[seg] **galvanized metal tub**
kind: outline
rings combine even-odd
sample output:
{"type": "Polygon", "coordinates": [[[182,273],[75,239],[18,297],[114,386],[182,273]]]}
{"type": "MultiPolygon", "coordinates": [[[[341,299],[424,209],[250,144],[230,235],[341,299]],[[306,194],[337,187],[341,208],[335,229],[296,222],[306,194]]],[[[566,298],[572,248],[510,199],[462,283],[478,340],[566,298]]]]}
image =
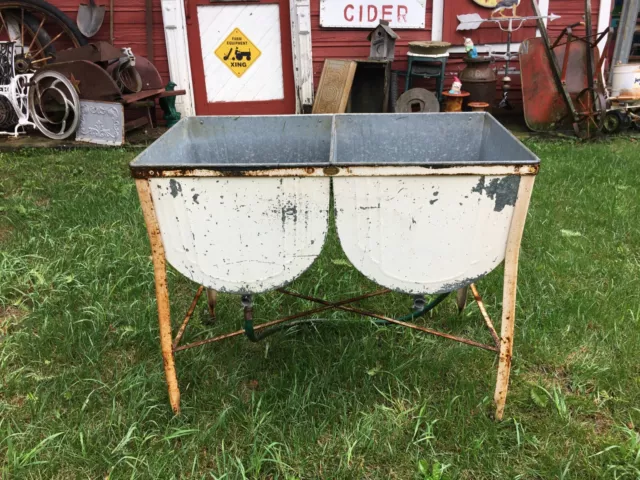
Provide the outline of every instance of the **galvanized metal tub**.
{"type": "Polygon", "coordinates": [[[540,161],[488,113],[436,114],[385,114],[229,117],[193,117],[183,119],[130,164],[133,177],[147,179],[168,263],[193,281],[217,291],[243,294],[258,293],[281,287],[301,275],[320,253],[328,229],[331,181],[333,185],[335,219],[341,244],[354,267],[378,284],[404,293],[421,294],[451,291],[474,282],[503,261],[522,175],[536,175],[540,161]]]}
{"type": "MultiPolygon", "coordinates": [[[[498,353],[498,372],[495,393],[496,419],[502,419],[505,406],[513,346],[518,256],[530,197],[539,160],[487,113],[428,114],[386,114],[250,117],[192,117],[181,121],[131,163],[151,245],[162,355],[172,409],[179,414],[180,396],[174,360],[176,352],[242,335],[254,341],[269,334],[268,329],[324,310],[337,308],[498,353]],[[398,291],[416,294],[446,292],[462,288],[489,272],[504,259],[504,280],[500,336],[488,315],[474,284],[470,287],[494,342],[489,345],[381,315],[345,305],[388,292],[387,288],[358,297],[332,302],[281,289],[281,293],[309,300],[324,306],[254,326],[251,294],[278,288],[297,278],[319,255],[328,229],[330,198],[332,194],[338,235],[343,248],[356,269],[379,284],[398,291]],[[243,294],[244,328],[179,346],[180,341],[205,285],[210,314],[214,316],[217,291],[243,294]],[[172,332],[166,261],[200,286],[174,338],[172,332]]],[[[414,314],[420,316],[447,296],[441,294],[414,314]]],[[[457,299],[459,308],[464,308],[466,289],[457,299]]]]}

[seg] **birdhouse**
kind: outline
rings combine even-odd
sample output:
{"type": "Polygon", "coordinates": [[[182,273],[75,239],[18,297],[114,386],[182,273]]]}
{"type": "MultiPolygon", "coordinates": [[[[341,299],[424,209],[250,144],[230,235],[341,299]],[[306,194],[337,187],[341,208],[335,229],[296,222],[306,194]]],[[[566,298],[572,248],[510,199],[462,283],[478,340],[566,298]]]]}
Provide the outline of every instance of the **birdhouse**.
{"type": "Polygon", "coordinates": [[[381,19],[379,25],[368,35],[367,39],[371,42],[369,59],[382,60],[394,60],[395,41],[400,37],[389,27],[389,22],[381,19]]]}

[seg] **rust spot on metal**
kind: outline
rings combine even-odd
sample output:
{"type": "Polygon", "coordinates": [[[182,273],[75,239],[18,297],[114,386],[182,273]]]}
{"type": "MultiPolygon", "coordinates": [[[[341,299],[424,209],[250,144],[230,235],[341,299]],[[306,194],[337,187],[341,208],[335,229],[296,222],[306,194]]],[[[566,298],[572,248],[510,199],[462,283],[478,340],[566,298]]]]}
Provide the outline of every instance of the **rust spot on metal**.
{"type": "Polygon", "coordinates": [[[484,320],[486,325],[489,330],[492,337],[495,345],[498,350],[501,344],[500,338],[486,309],[482,298],[475,284],[472,283],[470,286],[474,298],[484,320]]]}
{"type": "Polygon", "coordinates": [[[631,99],[631,100],[635,100],[640,98],[640,92],[637,88],[635,89],[621,89],[620,92],[620,97],[625,97],[631,99]]]}
{"type": "Polygon", "coordinates": [[[224,177],[237,177],[252,176],[256,176],[255,173],[242,170],[236,170],[234,169],[230,170],[224,169],[226,170],[219,170],[220,175],[224,177]]]}
{"type": "Polygon", "coordinates": [[[465,167],[446,165],[430,164],[428,165],[401,165],[376,167],[362,166],[296,167],[279,168],[275,167],[268,167],[260,168],[207,166],[183,168],[169,167],[150,167],[130,166],[132,177],[138,179],[152,178],[189,177],[296,177],[308,175],[319,176],[381,176],[393,175],[410,176],[437,175],[455,176],[460,175],[476,175],[484,173],[488,167],[501,167],[506,169],[502,172],[485,173],[489,175],[534,175],[539,171],[539,166],[522,164],[514,165],[474,165],[472,171],[465,167]],[[376,174],[376,170],[383,168],[382,172],[376,174]]]}
{"type": "Polygon", "coordinates": [[[174,340],[172,344],[172,351],[175,351],[180,342],[180,341],[197,305],[198,300],[202,293],[205,287],[200,286],[197,291],[188,310],[182,323],[174,340]]]}

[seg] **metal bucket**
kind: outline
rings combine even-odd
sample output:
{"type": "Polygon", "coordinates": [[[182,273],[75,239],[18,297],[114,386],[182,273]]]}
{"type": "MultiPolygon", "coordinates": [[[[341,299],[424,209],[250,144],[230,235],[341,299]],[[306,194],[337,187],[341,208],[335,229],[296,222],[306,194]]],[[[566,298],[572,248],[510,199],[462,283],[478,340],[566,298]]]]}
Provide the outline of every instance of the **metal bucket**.
{"type": "Polygon", "coordinates": [[[414,294],[448,292],[470,284],[491,271],[503,260],[521,177],[537,173],[539,160],[488,113],[420,114],[223,117],[193,117],[182,120],[130,164],[134,177],[148,180],[167,260],[181,273],[197,283],[218,291],[243,294],[264,292],[285,285],[301,275],[320,253],[328,227],[332,180],[336,225],[342,247],[355,268],[377,283],[394,290],[414,294]]]}
{"type": "Polygon", "coordinates": [[[630,100],[640,99],[640,64],[621,64],[613,66],[613,70],[611,90],[611,97],[626,97],[630,100]]]}
{"type": "Polygon", "coordinates": [[[482,102],[487,103],[491,106],[495,103],[497,79],[495,72],[492,67],[493,58],[489,57],[485,57],[469,58],[465,57],[464,59],[466,66],[459,75],[464,91],[470,92],[470,96],[466,99],[466,105],[475,102],[482,102]]]}

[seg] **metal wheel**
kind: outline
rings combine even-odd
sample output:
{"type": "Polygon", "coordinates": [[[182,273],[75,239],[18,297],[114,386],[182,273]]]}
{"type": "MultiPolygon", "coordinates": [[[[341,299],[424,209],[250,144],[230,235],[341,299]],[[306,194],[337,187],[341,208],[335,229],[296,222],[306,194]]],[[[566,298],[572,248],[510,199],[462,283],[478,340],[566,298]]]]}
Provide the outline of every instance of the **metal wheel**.
{"type": "Polygon", "coordinates": [[[78,127],[80,110],[80,102],[78,94],[72,83],[63,75],[54,71],[40,71],[33,76],[29,93],[29,110],[32,120],[43,134],[50,138],[58,140],[65,139],[72,135],[78,127]]]}
{"type": "Polygon", "coordinates": [[[573,126],[577,136],[583,139],[588,139],[602,132],[606,115],[606,101],[603,95],[592,88],[586,88],[577,95],[575,102],[575,107],[578,117],[573,126]]]}
{"type": "Polygon", "coordinates": [[[623,125],[624,121],[621,112],[615,110],[607,112],[604,121],[603,130],[608,134],[614,134],[620,131],[623,125]]]}
{"type": "Polygon", "coordinates": [[[4,96],[0,96],[0,130],[4,131],[9,130],[16,126],[18,122],[18,118],[16,113],[11,103],[8,98],[4,96]]]}
{"type": "Polygon", "coordinates": [[[21,74],[33,72],[44,66],[53,59],[57,50],[84,45],[88,42],[74,24],[65,14],[51,4],[41,0],[0,0],[0,41],[9,41],[14,42],[15,74],[21,74]]]}
{"type": "Polygon", "coordinates": [[[131,93],[137,93],[141,91],[142,87],[142,81],[139,73],[134,67],[129,64],[119,64],[112,72],[112,77],[121,91],[126,94],[131,93]]]}

